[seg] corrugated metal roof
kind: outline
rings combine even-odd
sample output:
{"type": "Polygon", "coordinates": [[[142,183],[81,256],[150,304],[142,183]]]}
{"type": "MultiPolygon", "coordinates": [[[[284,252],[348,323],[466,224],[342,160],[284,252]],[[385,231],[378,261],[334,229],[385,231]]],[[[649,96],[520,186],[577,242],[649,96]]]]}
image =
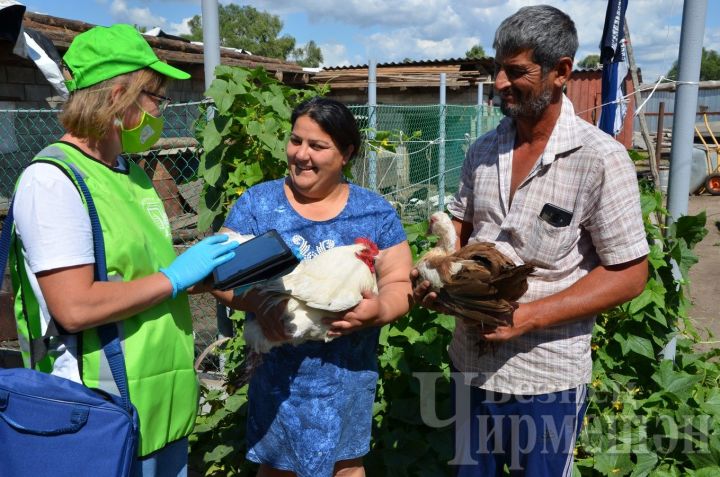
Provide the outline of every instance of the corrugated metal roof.
{"type": "MultiPolygon", "coordinates": [[[[656,83],[644,83],[639,86],[642,91],[655,89],[655,91],[675,91],[678,85],[674,82],[665,82],[661,84],[656,87],[656,83]]],[[[720,89],[720,81],[700,81],[698,84],[700,90],[709,89],[720,89]]]]}
{"type": "MultiPolygon", "coordinates": [[[[494,62],[494,57],[484,57],[482,58],[460,58],[434,59],[416,60],[404,62],[390,62],[378,63],[377,67],[429,66],[452,65],[467,65],[479,63],[483,65],[494,62]]],[[[358,65],[332,66],[326,66],[321,69],[327,71],[361,69],[367,69],[369,64],[360,64],[358,65]]]]}
{"type": "MultiPolygon", "coordinates": [[[[480,64],[485,67],[489,64],[494,65],[494,57],[487,56],[482,58],[461,58],[431,59],[417,60],[402,62],[388,62],[378,63],[376,67],[399,67],[430,66],[453,65],[467,65],[480,64]]],[[[332,66],[324,66],[320,71],[333,71],[344,70],[367,69],[369,64],[358,64],[356,65],[332,66]]],[[[577,67],[572,71],[575,73],[593,73],[602,71],[602,66],[596,67],[577,67]]]]}

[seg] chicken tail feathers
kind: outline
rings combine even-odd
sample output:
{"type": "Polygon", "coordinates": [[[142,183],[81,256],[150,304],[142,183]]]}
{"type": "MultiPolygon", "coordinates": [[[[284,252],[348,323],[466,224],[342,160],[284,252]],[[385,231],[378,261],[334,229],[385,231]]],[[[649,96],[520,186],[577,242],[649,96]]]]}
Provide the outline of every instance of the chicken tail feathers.
{"type": "Polygon", "coordinates": [[[263,361],[262,354],[252,350],[248,350],[244,360],[238,367],[237,375],[231,384],[237,389],[249,383],[255,370],[261,365],[263,361]]]}
{"type": "Polygon", "coordinates": [[[523,264],[504,271],[491,282],[498,291],[499,295],[510,301],[516,301],[528,290],[527,277],[534,272],[534,266],[527,264],[523,264]]]}
{"type": "Polygon", "coordinates": [[[510,324],[514,308],[512,304],[502,299],[483,299],[452,296],[441,290],[435,302],[450,311],[453,315],[478,323],[478,322],[490,327],[493,327],[510,324]]]}

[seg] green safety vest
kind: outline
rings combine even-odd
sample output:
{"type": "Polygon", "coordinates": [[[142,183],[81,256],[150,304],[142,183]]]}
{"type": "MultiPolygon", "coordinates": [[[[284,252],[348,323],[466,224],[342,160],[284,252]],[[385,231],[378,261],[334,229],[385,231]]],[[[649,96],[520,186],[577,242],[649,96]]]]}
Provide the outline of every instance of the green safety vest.
{"type": "MultiPolygon", "coordinates": [[[[193,367],[194,349],[191,314],[187,294],[181,292],[176,299],[170,299],[117,323],[126,366],[130,398],[137,409],[140,423],[139,455],[144,456],[162,448],[168,443],[189,435],[194,425],[199,395],[198,381],[193,367]]],[[[150,179],[140,167],[130,161],[127,173],[115,170],[85,155],[73,147],[63,143],[55,143],[39,153],[33,160],[57,164],[75,182],[66,162],[74,164],[82,173],[97,209],[104,238],[108,279],[129,281],[150,275],[167,266],[176,258],[168,218],[150,179]]],[[[16,294],[15,309],[20,344],[26,366],[52,373],[54,358],[51,352],[36,363],[31,361],[30,347],[41,338],[40,311],[25,270],[20,240],[14,237],[10,255],[11,273],[16,294]]],[[[85,385],[119,395],[95,329],[89,329],[77,334],[79,372],[85,385]]]]}

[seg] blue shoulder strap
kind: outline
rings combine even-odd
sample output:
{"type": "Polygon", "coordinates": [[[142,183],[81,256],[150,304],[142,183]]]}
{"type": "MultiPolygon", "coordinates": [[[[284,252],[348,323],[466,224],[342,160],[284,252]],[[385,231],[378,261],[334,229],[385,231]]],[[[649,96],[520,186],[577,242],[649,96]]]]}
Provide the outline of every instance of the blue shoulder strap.
{"type": "MultiPolygon", "coordinates": [[[[121,398],[123,406],[126,410],[131,411],[125,364],[116,324],[112,323],[97,327],[97,332],[101,341],[103,349],[121,398]]],[[[90,219],[93,238],[95,261],[95,280],[100,281],[107,281],[107,273],[103,235],[96,209],[90,193],[79,171],[73,164],[65,162],[70,168],[85,199],[90,219]]],[[[0,236],[0,287],[4,276],[4,271],[8,261],[13,223],[13,212],[14,198],[13,198],[3,225],[2,232],[0,236]]]]}

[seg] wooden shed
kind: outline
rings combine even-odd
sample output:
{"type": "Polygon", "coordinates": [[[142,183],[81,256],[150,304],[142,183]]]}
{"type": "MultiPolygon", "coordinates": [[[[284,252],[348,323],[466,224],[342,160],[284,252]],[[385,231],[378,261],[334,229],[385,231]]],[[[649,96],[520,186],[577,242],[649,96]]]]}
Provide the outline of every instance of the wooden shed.
{"type": "MultiPolygon", "coordinates": [[[[602,68],[574,70],[570,79],[567,84],[566,94],[572,102],[577,115],[594,125],[598,124],[602,102],[602,68]]],[[[632,147],[634,115],[636,104],[633,96],[629,96],[626,103],[627,109],[622,128],[616,139],[628,149],[632,147]]],[[[632,95],[634,88],[630,73],[625,76],[624,84],[625,94],[632,95]]]]}
{"type": "MultiPolygon", "coordinates": [[[[440,74],[446,73],[447,104],[477,104],[477,84],[491,82],[494,63],[492,58],[471,59],[463,58],[454,59],[429,60],[395,63],[381,63],[376,66],[377,86],[377,102],[387,104],[437,104],[439,96],[440,74]]],[[[330,85],[329,96],[348,104],[367,104],[368,65],[355,65],[353,66],[325,67],[311,78],[311,82],[330,85]]],[[[490,87],[483,94],[487,97],[490,87]]]]}

